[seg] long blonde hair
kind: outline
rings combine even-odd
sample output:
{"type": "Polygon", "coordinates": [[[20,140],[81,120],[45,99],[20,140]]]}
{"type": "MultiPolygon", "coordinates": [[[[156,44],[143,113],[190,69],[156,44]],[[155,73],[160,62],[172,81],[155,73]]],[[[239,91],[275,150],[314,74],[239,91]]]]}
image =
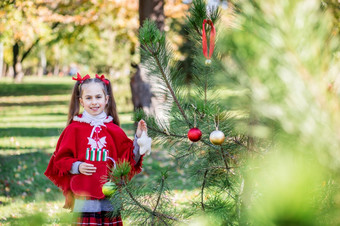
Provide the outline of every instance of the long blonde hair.
{"type": "Polygon", "coordinates": [[[68,126],[72,121],[74,116],[78,115],[79,113],[80,107],[80,103],[79,98],[81,97],[82,93],[82,86],[86,84],[94,83],[98,83],[102,85],[104,93],[109,96],[108,104],[106,105],[104,110],[108,116],[112,116],[113,118],[113,123],[119,126],[120,126],[120,123],[116,107],[116,103],[113,95],[111,83],[108,79],[109,83],[105,84],[101,79],[95,78],[85,79],[81,84],[78,80],[75,84],[72,91],[71,101],[70,101],[68,117],[67,124],[68,126]]]}

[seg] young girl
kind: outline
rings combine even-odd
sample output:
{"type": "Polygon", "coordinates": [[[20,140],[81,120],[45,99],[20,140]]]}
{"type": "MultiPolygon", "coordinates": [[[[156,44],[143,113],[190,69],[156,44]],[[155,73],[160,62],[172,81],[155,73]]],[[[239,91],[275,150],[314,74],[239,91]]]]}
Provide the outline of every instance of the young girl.
{"type": "Polygon", "coordinates": [[[123,225],[120,217],[112,219],[107,217],[107,212],[112,210],[113,207],[108,199],[107,200],[102,192],[102,187],[105,182],[104,178],[108,175],[108,167],[114,167],[114,164],[119,161],[128,161],[131,165],[131,177],[141,171],[142,163],[142,157],[139,152],[139,147],[136,141],[141,135],[143,131],[147,132],[146,124],[143,120],[139,121],[134,142],[130,140],[119,126],[119,121],[116,109],[115,100],[112,91],[111,83],[104,76],[93,78],[87,75],[82,78],[78,73],[76,78],[72,78],[77,81],[73,89],[70,105],[67,126],[62,133],[57,144],[56,150],[52,156],[45,174],[52,182],[62,189],[65,197],[65,203],[64,208],[68,208],[80,213],[76,224],[99,225],[123,225]],[[79,114],[80,104],[84,108],[83,114],[79,114]]]}

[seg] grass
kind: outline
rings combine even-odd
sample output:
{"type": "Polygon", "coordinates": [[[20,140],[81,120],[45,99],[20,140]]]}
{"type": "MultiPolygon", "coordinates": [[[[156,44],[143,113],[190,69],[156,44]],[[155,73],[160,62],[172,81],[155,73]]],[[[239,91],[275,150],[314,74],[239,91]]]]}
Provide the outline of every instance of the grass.
{"type": "MultiPolygon", "coordinates": [[[[60,134],[66,125],[69,98],[74,82],[68,77],[46,77],[42,78],[34,77],[26,77],[23,84],[14,84],[8,77],[0,81],[0,188],[0,225],[17,225],[66,224],[70,217],[68,211],[62,208],[64,199],[58,188],[43,175],[60,134]]],[[[186,184],[186,180],[183,170],[174,163],[169,154],[169,150],[154,149],[153,153],[145,158],[143,172],[135,178],[138,184],[153,182],[158,175],[160,171],[167,168],[175,171],[170,182],[178,185],[174,192],[176,200],[184,200],[184,197],[193,197],[198,191],[189,191],[191,186],[186,184]]],[[[114,90],[120,94],[115,96],[123,129],[131,139],[134,135],[134,128],[132,120],[132,104],[130,100],[130,92],[126,92],[127,82],[117,81],[114,90]]]]}
{"type": "MultiPolygon", "coordinates": [[[[35,77],[26,77],[24,83],[20,84],[14,84],[11,80],[6,78],[0,81],[0,174],[0,224],[23,224],[32,220],[38,222],[46,221],[44,215],[38,213],[47,213],[49,217],[48,222],[50,223],[61,222],[59,215],[67,213],[67,211],[62,209],[63,202],[63,198],[59,189],[55,186],[43,175],[51,155],[54,150],[59,136],[66,124],[68,105],[72,88],[74,83],[70,78],[48,77],[41,78],[35,77]]],[[[114,88],[120,95],[115,97],[117,102],[118,107],[121,107],[120,118],[124,130],[131,138],[134,133],[134,127],[131,119],[132,114],[131,111],[132,107],[128,92],[119,92],[124,88],[121,84],[117,84],[114,88]]]]}

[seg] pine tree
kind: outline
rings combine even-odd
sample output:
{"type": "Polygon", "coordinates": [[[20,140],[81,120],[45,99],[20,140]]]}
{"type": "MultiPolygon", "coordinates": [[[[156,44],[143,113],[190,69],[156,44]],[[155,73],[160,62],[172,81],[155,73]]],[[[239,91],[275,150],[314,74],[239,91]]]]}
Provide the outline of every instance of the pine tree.
{"type": "MultiPolygon", "coordinates": [[[[339,204],[335,201],[338,196],[340,159],[338,153],[340,145],[339,132],[340,125],[339,78],[339,42],[330,16],[316,0],[235,1],[235,17],[232,28],[224,30],[217,26],[220,37],[209,65],[202,53],[202,21],[209,18],[216,26],[220,18],[219,9],[207,9],[204,0],[195,0],[192,4],[187,20],[194,53],[193,67],[194,83],[190,94],[181,84],[181,70],[171,54],[171,48],[167,45],[165,35],[159,31],[152,22],[147,21],[140,31],[140,41],[143,55],[150,78],[157,86],[157,93],[169,101],[163,106],[168,112],[166,120],[147,116],[142,112],[136,113],[136,120],[146,117],[150,134],[165,151],[174,150],[174,159],[187,168],[185,172],[195,188],[200,190],[200,196],[180,212],[174,208],[171,199],[171,185],[166,182],[173,172],[162,173],[154,192],[150,192],[134,187],[134,182],[123,181],[115,199],[122,202],[121,214],[130,213],[138,223],[161,225],[174,224],[204,214],[209,225],[338,225],[339,204]],[[235,91],[235,96],[227,100],[219,97],[214,85],[224,79],[227,88],[235,91]],[[228,137],[222,145],[214,145],[209,140],[209,135],[217,127],[228,137]],[[201,130],[203,135],[198,142],[188,142],[187,131],[195,126],[201,130]],[[236,111],[239,115],[232,114],[231,109],[236,111]]],[[[207,37],[211,36],[211,26],[207,26],[207,37]]]]}
{"type": "Polygon", "coordinates": [[[263,0],[247,1],[239,0],[237,4],[237,13],[233,28],[226,32],[220,42],[220,47],[229,89],[242,90],[248,95],[238,95],[239,110],[248,109],[250,122],[245,131],[253,138],[255,155],[249,155],[250,160],[244,167],[244,191],[242,198],[241,224],[266,225],[338,225],[339,205],[335,203],[339,185],[339,157],[338,152],[340,143],[339,136],[339,83],[339,74],[340,68],[338,34],[328,10],[323,9],[321,1],[311,0],[291,0],[283,1],[277,0],[267,1],[263,0]]]}
{"type": "MultiPolygon", "coordinates": [[[[218,8],[208,8],[203,0],[193,1],[187,21],[188,31],[194,54],[194,59],[192,71],[194,76],[194,82],[190,94],[183,84],[183,74],[180,63],[174,59],[171,48],[167,43],[165,34],[159,31],[154,23],[148,20],[144,22],[143,26],[140,30],[139,36],[144,67],[148,69],[148,75],[153,83],[153,88],[157,96],[166,100],[162,107],[166,114],[166,118],[155,118],[142,112],[136,112],[135,120],[146,119],[148,126],[148,133],[164,151],[174,150],[173,157],[183,168],[188,167],[185,171],[187,177],[196,189],[200,191],[200,197],[181,212],[171,207],[172,203],[167,197],[171,197],[171,184],[167,184],[167,179],[173,172],[162,172],[158,186],[155,186],[154,192],[143,193],[143,189],[134,187],[133,182],[120,182],[121,186],[120,192],[112,199],[115,205],[122,202],[121,214],[132,214],[137,223],[163,225],[172,224],[185,219],[199,211],[214,214],[218,222],[225,224],[231,224],[235,219],[239,203],[238,192],[239,188],[238,179],[238,155],[247,150],[246,139],[238,134],[234,127],[236,119],[218,102],[219,94],[214,92],[214,82],[213,75],[220,69],[216,50],[211,58],[211,63],[207,62],[202,53],[202,26],[203,20],[210,20],[213,24],[217,23],[220,17],[220,12],[218,8]],[[214,144],[209,140],[210,134],[216,130],[222,131],[227,138],[225,142],[214,144]],[[197,128],[203,133],[199,141],[195,142],[188,140],[188,131],[193,128],[197,128]]],[[[208,47],[212,27],[206,24],[208,47]]]]}

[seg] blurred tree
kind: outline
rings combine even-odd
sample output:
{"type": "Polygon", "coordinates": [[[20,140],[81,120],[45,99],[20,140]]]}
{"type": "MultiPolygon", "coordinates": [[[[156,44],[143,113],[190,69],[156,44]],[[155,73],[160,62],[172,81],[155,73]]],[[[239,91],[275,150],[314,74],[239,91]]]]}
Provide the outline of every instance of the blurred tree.
{"type": "Polygon", "coordinates": [[[321,6],[326,9],[328,9],[331,13],[333,17],[334,22],[334,26],[336,30],[335,33],[336,31],[339,35],[340,29],[340,1],[338,0],[321,0],[322,4],[321,6]]]}
{"type": "Polygon", "coordinates": [[[170,225],[191,215],[210,214],[217,216],[218,220],[212,223],[216,225],[232,225],[236,220],[236,214],[239,204],[239,183],[234,179],[239,177],[238,162],[239,157],[246,151],[246,140],[239,134],[234,126],[236,119],[230,114],[225,106],[219,106],[219,98],[214,89],[213,76],[220,62],[218,50],[213,54],[213,50],[209,47],[211,57],[210,61],[204,58],[202,52],[202,37],[203,31],[208,33],[211,43],[215,43],[212,38],[215,34],[212,24],[218,21],[220,14],[218,9],[208,7],[204,0],[195,0],[190,10],[190,14],[187,19],[188,34],[192,36],[194,53],[191,71],[196,75],[192,85],[194,95],[188,96],[187,86],[183,86],[184,72],[180,70],[164,33],[159,29],[154,21],[146,20],[140,31],[139,38],[141,46],[142,63],[148,70],[146,74],[151,82],[151,86],[157,86],[154,95],[163,101],[161,107],[167,116],[166,121],[160,120],[158,115],[146,116],[144,111],[138,111],[136,115],[136,122],[142,118],[146,120],[148,125],[148,133],[155,139],[158,144],[164,144],[164,150],[172,152],[176,162],[180,163],[178,167],[184,170],[185,178],[190,181],[190,185],[199,193],[197,199],[189,201],[194,205],[187,205],[180,213],[176,211],[174,202],[169,199],[169,186],[176,190],[176,182],[170,185],[167,180],[174,171],[174,167],[170,167],[167,173],[162,173],[158,186],[153,182],[151,186],[153,190],[146,192],[138,188],[124,179],[123,174],[114,173],[111,179],[121,186],[120,192],[112,199],[115,205],[115,215],[119,210],[124,215],[129,215],[137,221],[147,225],[170,225]],[[205,19],[209,20],[210,26],[206,25],[206,29],[202,28],[202,24],[205,19]],[[228,139],[225,143],[225,136],[223,132],[227,133],[228,139]]]}
{"type": "Polygon", "coordinates": [[[305,0],[273,1],[259,0],[253,1],[237,0],[238,5],[233,28],[225,31],[219,43],[225,76],[228,80],[227,88],[243,94],[235,96],[235,107],[248,115],[238,127],[254,138],[253,152],[244,168],[244,191],[242,195],[242,225],[339,225],[339,175],[340,159],[338,153],[340,142],[339,136],[340,120],[339,114],[340,108],[340,84],[339,37],[334,30],[338,23],[334,18],[330,10],[320,9],[320,0],[305,0]],[[250,124],[248,118],[256,119],[250,124]]]}
{"type": "MultiPolygon", "coordinates": [[[[146,74],[146,70],[143,66],[143,61],[138,65],[136,65],[137,70],[135,74],[131,77],[130,84],[132,95],[132,100],[135,110],[140,108],[149,114],[156,114],[156,105],[160,103],[154,97],[152,93],[150,83],[147,78],[146,74]]],[[[159,29],[164,30],[164,21],[165,17],[164,12],[164,0],[139,0],[139,24],[141,28],[145,19],[150,19],[156,22],[159,29]]]]}
{"type": "Polygon", "coordinates": [[[14,71],[14,77],[16,81],[21,81],[24,75],[22,65],[23,62],[26,58],[37,45],[42,42],[50,42],[54,39],[59,37],[58,32],[63,32],[63,29],[56,30],[62,24],[73,24],[75,27],[84,25],[89,23],[96,18],[97,7],[88,1],[76,0],[67,2],[63,1],[55,1],[52,3],[46,0],[36,1],[29,1],[19,0],[17,1],[2,5],[1,12],[2,16],[0,26],[1,36],[8,36],[6,37],[1,37],[5,39],[12,45],[12,64],[14,71]]]}
{"type": "MultiPolygon", "coordinates": [[[[200,193],[200,201],[182,208],[180,213],[176,212],[175,198],[170,200],[169,188],[165,181],[171,174],[172,168],[160,177],[159,186],[152,185],[155,189],[147,193],[133,186],[133,182],[118,181],[122,188],[113,200],[124,206],[122,213],[131,214],[136,221],[152,225],[169,225],[180,219],[199,215],[203,215],[209,220],[201,225],[339,225],[340,145],[340,100],[340,84],[339,37],[334,34],[334,19],[330,13],[320,9],[320,0],[288,0],[257,1],[238,0],[232,27],[219,30],[220,36],[210,63],[204,64],[200,43],[195,46],[200,49],[194,60],[195,85],[197,90],[188,102],[180,80],[174,79],[176,74],[182,74],[172,66],[174,58],[166,43],[164,34],[158,31],[155,24],[146,22],[140,32],[141,50],[153,82],[159,84],[161,88],[155,95],[167,96],[169,109],[169,124],[159,124],[153,117],[147,117],[149,133],[158,142],[165,145],[167,152],[172,147],[177,161],[183,161],[185,176],[194,175],[196,180],[192,183],[200,193]],[[222,88],[236,94],[230,106],[217,103],[223,98],[213,88],[211,93],[207,92],[207,88],[211,88],[216,77],[225,76],[227,81],[222,88]],[[209,144],[208,135],[219,117],[219,129],[227,133],[227,141],[220,146],[209,144]],[[203,135],[199,141],[192,143],[187,140],[188,129],[192,128],[196,122],[203,135]],[[239,110],[231,113],[229,108],[239,110]],[[244,139],[250,135],[252,140],[244,139]]],[[[190,11],[189,25],[192,30],[191,34],[199,41],[202,33],[202,20],[208,17],[204,1],[195,0],[196,8],[190,11]]],[[[142,113],[137,115],[139,119],[146,116],[142,113]]]]}

